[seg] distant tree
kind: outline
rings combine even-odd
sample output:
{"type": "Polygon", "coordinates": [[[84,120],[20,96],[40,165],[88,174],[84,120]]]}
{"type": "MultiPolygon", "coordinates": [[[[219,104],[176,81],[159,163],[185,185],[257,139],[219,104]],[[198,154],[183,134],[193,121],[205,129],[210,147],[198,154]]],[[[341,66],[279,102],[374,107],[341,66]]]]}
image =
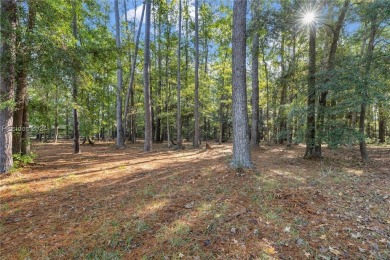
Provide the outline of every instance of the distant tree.
{"type": "Polygon", "coordinates": [[[250,149],[248,132],[249,128],[248,122],[247,105],[246,78],[246,12],[247,0],[235,0],[233,10],[233,32],[232,45],[233,51],[232,56],[233,60],[232,64],[233,74],[232,78],[233,84],[233,154],[232,167],[242,167],[247,168],[252,167],[250,155],[250,149]]]}
{"type": "Polygon", "coordinates": [[[252,15],[253,19],[252,24],[253,35],[252,44],[252,93],[251,102],[252,106],[251,131],[251,145],[255,147],[259,145],[259,85],[259,34],[258,29],[259,31],[258,25],[259,21],[259,2],[255,1],[254,0],[252,8],[252,15]]]}

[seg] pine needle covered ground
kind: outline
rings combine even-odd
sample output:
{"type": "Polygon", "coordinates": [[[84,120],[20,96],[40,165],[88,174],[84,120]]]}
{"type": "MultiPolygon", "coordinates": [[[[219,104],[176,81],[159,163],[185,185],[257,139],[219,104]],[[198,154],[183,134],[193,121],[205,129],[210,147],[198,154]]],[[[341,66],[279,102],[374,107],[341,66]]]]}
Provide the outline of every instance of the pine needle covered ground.
{"type": "Polygon", "coordinates": [[[287,149],[283,146],[265,146],[252,150],[252,159],[256,167],[251,170],[232,170],[229,166],[232,148],[230,144],[222,145],[211,144],[213,149],[191,149],[189,143],[186,150],[176,151],[167,149],[165,144],[155,145],[152,153],[142,153],[143,144],[129,144],[127,149],[117,150],[113,143],[97,143],[92,146],[82,146],[82,155],[73,155],[71,142],[61,142],[57,144],[34,143],[33,147],[37,156],[36,163],[11,174],[1,177],[1,193],[0,254],[2,259],[172,259],[322,259],[390,258],[390,147],[369,146],[372,161],[368,164],[360,163],[359,148],[334,150],[324,149],[325,160],[303,160],[304,147],[297,146],[287,149]]]}

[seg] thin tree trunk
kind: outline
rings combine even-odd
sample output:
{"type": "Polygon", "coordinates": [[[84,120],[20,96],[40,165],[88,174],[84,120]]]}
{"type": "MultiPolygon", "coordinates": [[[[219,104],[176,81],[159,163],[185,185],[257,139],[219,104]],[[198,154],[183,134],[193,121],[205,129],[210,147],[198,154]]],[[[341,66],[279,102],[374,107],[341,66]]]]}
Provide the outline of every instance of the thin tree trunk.
{"type": "Polygon", "coordinates": [[[279,144],[283,143],[286,137],[287,128],[286,115],[286,111],[285,106],[287,102],[287,78],[285,66],[285,36],[282,32],[281,48],[280,52],[281,62],[281,94],[280,98],[279,117],[279,134],[277,139],[279,144]]]}
{"type": "Polygon", "coordinates": [[[255,33],[253,40],[252,51],[252,96],[251,100],[252,106],[252,117],[251,138],[251,145],[255,147],[259,146],[259,89],[259,34],[255,33]]]}
{"type": "MultiPolygon", "coordinates": [[[[158,95],[157,100],[158,100],[156,106],[158,115],[160,115],[163,110],[162,101],[162,56],[161,47],[161,41],[159,40],[157,42],[158,46],[157,55],[158,79],[158,92],[157,90],[158,95]]],[[[161,116],[157,116],[156,131],[156,142],[163,142],[162,131],[162,121],[161,116]]],[[[159,12],[158,17],[158,39],[162,39],[161,38],[161,15],[159,12]]]]}
{"type": "Polygon", "coordinates": [[[232,50],[233,58],[232,63],[233,98],[233,155],[232,166],[236,168],[241,167],[247,168],[252,167],[250,151],[249,137],[248,134],[249,132],[247,108],[246,77],[246,12],[247,0],[235,0],[233,10],[233,29],[232,50]]]}
{"type": "Polygon", "coordinates": [[[266,136],[267,142],[270,142],[270,132],[269,111],[269,78],[268,67],[265,59],[265,55],[264,44],[262,44],[262,59],[265,72],[266,84],[266,136]]]}
{"type": "Polygon", "coordinates": [[[151,17],[151,0],[146,0],[146,8],[145,31],[145,39],[144,62],[144,70],[143,74],[144,80],[144,104],[145,116],[144,120],[145,126],[145,136],[144,151],[151,151],[152,147],[152,141],[153,137],[152,132],[152,113],[151,108],[150,85],[150,39],[151,17]]]}
{"type": "Polygon", "coordinates": [[[116,145],[119,149],[124,147],[124,131],[123,127],[122,108],[122,94],[123,88],[122,86],[123,82],[122,75],[121,52],[120,18],[119,11],[119,5],[118,0],[115,0],[114,4],[115,8],[116,33],[116,39],[117,57],[117,95],[116,102],[117,100],[116,110],[117,132],[117,136],[116,145]]]}
{"type": "MultiPolygon", "coordinates": [[[[135,69],[137,60],[139,45],[141,30],[145,11],[145,7],[146,5],[144,2],[141,16],[141,20],[140,20],[136,38],[136,41],[134,53],[131,70],[130,73],[130,80],[129,85],[127,91],[125,103],[125,112],[124,116],[125,120],[125,124],[126,124],[128,115],[129,113],[129,100],[131,108],[134,108],[134,96],[135,92],[134,89],[134,85],[135,69]]],[[[135,119],[135,115],[132,114],[130,119],[131,123],[131,139],[134,144],[135,142],[136,136],[135,119]]]]}
{"type": "Polygon", "coordinates": [[[379,122],[378,131],[378,135],[379,143],[385,143],[386,129],[386,120],[384,108],[382,103],[380,102],[378,106],[379,122]]]}
{"type": "MultiPolygon", "coordinates": [[[[77,154],[81,153],[80,148],[80,139],[79,126],[78,111],[76,107],[78,100],[77,102],[78,88],[78,73],[76,63],[77,62],[75,56],[73,67],[74,65],[73,78],[73,85],[72,96],[74,105],[73,112],[74,142],[74,153],[77,154]]],[[[76,40],[78,38],[77,33],[77,16],[75,8],[75,3],[73,3],[73,21],[72,26],[73,32],[73,36],[76,40]]],[[[75,49],[77,52],[77,42],[75,45],[75,49]]]]}
{"type": "MultiPolygon", "coordinates": [[[[22,132],[22,140],[21,153],[22,155],[26,155],[30,154],[30,132],[27,130],[22,132]]],[[[24,106],[23,111],[24,109],[23,118],[23,122],[22,127],[25,129],[29,129],[29,119],[28,100],[28,93],[26,93],[26,96],[24,102],[24,106]]]]}
{"type": "MultiPolygon", "coordinates": [[[[336,56],[339,38],[340,34],[345,18],[347,12],[350,4],[350,0],[345,0],[335,28],[333,31],[333,36],[331,46],[327,63],[327,71],[329,75],[326,79],[324,83],[328,83],[331,79],[331,73],[335,67],[336,56]]],[[[317,127],[318,137],[316,148],[316,152],[321,158],[322,154],[322,138],[325,134],[324,123],[325,113],[327,100],[328,90],[326,90],[321,93],[319,102],[318,119],[318,123],[317,127]]]]}
{"type": "Polygon", "coordinates": [[[179,22],[178,43],[178,51],[177,49],[178,57],[178,62],[177,83],[177,120],[176,124],[177,132],[177,145],[180,150],[182,146],[182,142],[181,115],[181,67],[180,69],[181,63],[181,35],[182,15],[182,4],[181,0],[179,0],[179,19],[178,24],[179,22]]]}
{"type": "Polygon", "coordinates": [[[60,87],[56,86],[56,90],[55,103],[55,107],[54,130],[54,143],[57,143],[58,139],[58,127],[59,129],[58,122],[58,115],[59,107],[58,109],[59,103],[58,97],[59,93],[59,88],[60,87]]]}
{"type": "Polygon", "coordinates": [[[195,53],[196,51],[195,58],[195,87],[194,108],[195,125],[194,134],[193,148],[198,148],[200,143],[200,136],[199,115],[199,31],[198,10],[198,0],[195,0],[195,53]]]}

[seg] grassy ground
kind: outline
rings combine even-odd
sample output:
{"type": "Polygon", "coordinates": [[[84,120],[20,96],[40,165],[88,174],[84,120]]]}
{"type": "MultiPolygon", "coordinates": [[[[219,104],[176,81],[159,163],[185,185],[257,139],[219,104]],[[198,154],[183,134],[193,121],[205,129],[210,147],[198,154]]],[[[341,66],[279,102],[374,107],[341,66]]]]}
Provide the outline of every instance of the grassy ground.
{"type": "Polygon", "coordinates": [[[142,153],[142,144],[131,144],[124,150],[115,149],[114,143],[97,143],[92,146],[82,146],[82,155],[73,155],[70,141],[57,144],[34,143],[34,150],[38,156],[35,164],[1,178],[0,188],[1,192],[0,255],[2,259],[260,259],[390,259],[390,147],[369,147],[372,161],[367,165],[360,163],[358,149],[324,150],[325,160],[303,160],[304,147],[297,146],[287,149],[282,146],[265,146],[252,150],[252,158],[256,167],[252,170],[233,170],[228,167],[232,148],[230,144],[222,145],[212,144],[212,150],[186,148],[181,151],[168,150],[165,145],[158,144],[152,153],[142,153]]]}

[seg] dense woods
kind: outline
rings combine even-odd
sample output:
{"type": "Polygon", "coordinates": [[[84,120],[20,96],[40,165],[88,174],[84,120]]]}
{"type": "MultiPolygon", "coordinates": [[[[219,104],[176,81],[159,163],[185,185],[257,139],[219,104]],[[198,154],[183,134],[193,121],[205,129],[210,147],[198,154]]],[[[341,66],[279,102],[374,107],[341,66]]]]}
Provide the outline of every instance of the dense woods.
{"type": "MultiPolygon", "coordinates": [[[[366,1],[266,1],[250,1],[235,18],[232,3],[222,1],[218,4],[207,1],[147,1],[143,3],[135,1],[12,1],[2,0],[2,57],[1,148],[1,172],[7,171],[13,163],[10,154],[28,154],[30,137],[46,141],[61,138],[74,138],[74,153],[80,153],[80,140],[115,139],[118,148],[124,147],[126,141],[145,140],[145,151],[152,150],[152,142],[165,142],[171,147],[171,140],[181,146],[183,139],[197,148],[202,141],[215,140],[221,142],[238,139],[234,146],[243,153],[242,146],[249,151],[249,141],[255,148],[260,142],[292,144],[306,143],[306,158],[322,157],[321,147],[355,146],[359,144],[363,161],[369,161],[366,143],[385,143],[389,135],[389,80],[387,76],[389,68],[389,2],[384,0],[366,1]],[[9,130],[12,125],[14,129],[12,145],[9,130]],[[30,127],[31,131],[19,131],[30,127]]],[[[237,1],[237,7],[247,1],[237,1]]],[[[249,162],[239,162],[249,167],[249,162]]]]}

